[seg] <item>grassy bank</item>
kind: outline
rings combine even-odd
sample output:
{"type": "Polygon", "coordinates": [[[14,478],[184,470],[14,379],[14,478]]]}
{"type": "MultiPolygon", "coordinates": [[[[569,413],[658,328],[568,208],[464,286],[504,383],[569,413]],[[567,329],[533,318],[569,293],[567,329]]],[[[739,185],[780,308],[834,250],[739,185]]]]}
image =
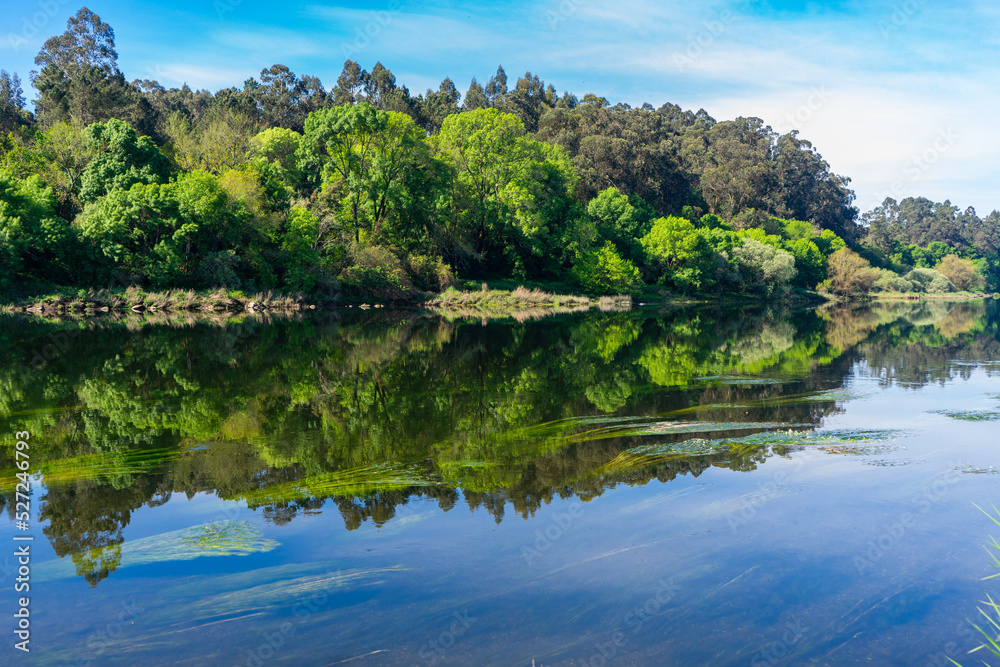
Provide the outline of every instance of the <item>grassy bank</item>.
{"type": "Polygon", "coordinates": [[[961,292],[941,293],[900,293],[884,292],[871,294],[869,297],[875,300],[978,300],[988,298],[999,298],[1000,294],[996,294],[977,292],[959,291],[961,292]]]}
{"type": "Polygon", "coordinates": [[[16,298],[0,306],[0,312],[12,313],[17,312],[41,315],[58,315],[67,314],[98,315],[104,313],[140,312],[191,313],[278,311],[296,311],[316,307],[302,295],[268,291],[248,295],[238,291],[221,289],[201,291],[188,290],[148,291],[136,287],[103,289],[57,290],[38,296],[16,298]]]}
{"type": "Polygon", "coordinates": [[[473,318],[490,319],[512,318],[519,321],[542,318],[550,315],[589,311],[594,308],[604,312],[619,312],[631,310],[632,299],[629,295],[607,296],[593,298],[581,295],[559,294],[536,288],[530,288],[520,285],[511,290],[490,288],[485,282],[477,289],[460,289],[450,288],[442,293],[425,301],[423,306],[451,319],[473,318]]]}

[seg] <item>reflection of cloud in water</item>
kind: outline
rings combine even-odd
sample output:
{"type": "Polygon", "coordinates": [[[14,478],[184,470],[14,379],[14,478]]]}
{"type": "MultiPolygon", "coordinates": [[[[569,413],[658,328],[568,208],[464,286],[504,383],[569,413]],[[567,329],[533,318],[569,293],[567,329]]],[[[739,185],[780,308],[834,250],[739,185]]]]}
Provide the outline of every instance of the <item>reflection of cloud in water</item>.
{"type": "MultiPolygon", "coordinates": [[[[249,521],[223,521],[210,524],[200,525],[125,542],[120,548],[120,564],[115,568],[119,570],[125,567],[172,561],[192,560],[203,557],[246,556],[255,553],[270,552],[279,545],[278,541],[263,537],[261,529],[249,521]]],[[[35,575],[39,580],[66,578],[74,575],[73,561],[64,558],[43,563],[36,568],[35,575]]]]}
{"type": "Polygon", "coordinates": [[[632,504],[618,511],[622,514],[629,514],[645,512],[657,506],[667,503],[675,501],[680,498],[697,493],[706,489],[708,485],[702,484],[670,492],[659,493],[653,496],[632,504]]]}

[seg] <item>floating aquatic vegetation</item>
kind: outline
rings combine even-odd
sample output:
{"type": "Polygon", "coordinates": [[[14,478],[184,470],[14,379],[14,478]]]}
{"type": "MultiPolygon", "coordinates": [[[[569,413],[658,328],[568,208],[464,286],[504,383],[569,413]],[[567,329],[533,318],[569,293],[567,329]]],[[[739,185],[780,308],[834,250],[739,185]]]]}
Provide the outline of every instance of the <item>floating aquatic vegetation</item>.
{"type": "Polygon", "coordinates": [[[769,378],[749,376],[722,375],[716,376],[704,376],[692,378],[697,381],[706,381],[713,382],[724,385],[766,385],[785,384],[796,381],[789,379],[769,378]]]}
{"type": "Polygon", "coordinates": [[[647,418],[639,416],[627,417],[603,416],[588,416],[586,417],[575,417],[562,420],[563,423],[570,423],[582,425],[605,424],[610,424],[631,422],[640,421],[647,418]]]}
{"type": "MultiPolygon", "coordinates": [[[[275,540],[263,537],[260,527],[248,521],[223,521],[169,532],[158,535],[124,542],[120,548],[120,563],[116,569],[167,561],[191,560],[202,557],[235,556],[245,556],[255,553],[269,552],[280,544],[275,540]]],[[[69,558],[39,564],[36,575],[41,579],[55,579],[74,575],[74,564],[69,558]]]]}
{"type": "Polygon", "coordinates": [[[887,443],[852,443],[850,444],[845,444],[821,446],[819,450],[832,454],[855,456],[866,456],[891,453],[900,449],[898,445],[887,443]]]}
{"type": "Polygon", "coordinates": [[[965,465],[961,466],[958,466],[954,469],[964,474],[994,474],[992,475],[1000,474],[1000,470],[992,466],[986,467],[978,467],[970,465],[965,465]]]}
{"type": "Polygon", "coordinates": [[[815,402],[856,400],[867,397],[872,395],[872,393],[866,393],[844,388],[840,388],[816,392],[796,399],[797,402],[815,402]]]}
{"type": "Polygon", "coordinates": [[[790,429],[769,431],[737,438],[715,439],[696,438],[677,443],[661,443],[630,448],[621,452],[616,458],[595,471],[599,475],[619,474],[684,457],[717,455],[726,453],[738,456],[745,456],[786,447],[814,447],[831,453],[860,455],[883,454],[900,449],[893,440],[906,432],[895,430],[867,430],[795,431],[790,429]]]}
{"type": "Polygon", "coordinates": [[[254,506],[292,501],[307,498],[317,498],[338,496],[351,497],[366,497],[378,492],[424,486],[435,486],[441,483],[439,479],[429,476],[423,467],[412,464],[387,463],[370,466],[338,470],[333,472],[317,475],[240,494],[249,503],[254,506]]]}
{"type": "Polygon", "coordinates": [[[928,411],[934,414],[940,414],[956,420],[973,422],[990,421],[996,421],[1000,420],[1000,411],[981,410],[961,411],[939,410],[928,411]]]}
{"type": "Polygon", "coordinates": [[[247,521],[224,521],[191,528],[181,539],[184,544],[193,548],[196,552],[201,551],[210,552],[214,555],[246,555],[255,551],[268,551],[278,544],[275,540],[263,540],[259,527],[247,521]]]}
{"type": "Polygon", "coordinates": [[[776,429],[795,427],[808,427],[808,424],[793,424],[774,422],[686,422],[665,421],[651,423],[637,429],[629,430],[619,435],[629,436],[662,435],[698,433],[705,433],[725,431],[776,429]]]}
{"type": "Polygon", "coordinates": [[[863,464],[875,467],[900,467],[912,464],[912,461],[908,460],[876,459],[878,460],[867,460],[863,462],[863,464]]]}
{"type": "MultiPolygon", "coordinates": [[[[766,408],[802,404],[846,401],[864,398],[872,394],[869,394],[842,388],[810,392],[761,399],[747,400],[731,403],[719,403],[695,405],[661,414],[660,416],[677,416],[690,413],[709,410],[725,410],[755,408],[766,408]]],[[[609,420],[614,420],[614,417],[603,418],[609,420]]]]}
{"type": "Polygon", "coordinates": [[[847,446],[862,444],[891,443],[896,438],[906,434],[906,431],[890,429],[845,429],[847,430],[809,431],[782,430],[755,434],[738,439],[740,442],[771,446],[824,446],[828,447],[847,446]]]}
{"type": "MultiPolygon", "coordinates": [[[[76,457],[39,462],[34,468],[41,473],[45,485],[50,487],[85,480],[112,479],[149,472],[179,458],[180,454],[177,450],[163,448],[148,450],[132,450],[124,452],[93,454],[76,457]]],[[[18,470],[10,469],[0,473],[0,491],[12,491],[18,481],[15,474],[18,470]]]]}

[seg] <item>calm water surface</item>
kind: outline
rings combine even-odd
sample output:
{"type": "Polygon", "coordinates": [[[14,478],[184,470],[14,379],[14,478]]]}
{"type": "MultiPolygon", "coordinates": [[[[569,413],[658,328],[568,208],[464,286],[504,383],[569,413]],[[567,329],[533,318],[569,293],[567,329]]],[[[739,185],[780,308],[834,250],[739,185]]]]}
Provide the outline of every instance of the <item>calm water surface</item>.
{"type": "Polygon", "coordinates": [[[948,656],[973,665],[978,601],[1000,594],[984,545],[997,527],[975,507],[1000,502],[1000,307],[988,302],[908,303],[795,312],[704,309],[584,314],[524,322],[459,321],[384,311],[326,314],[294,321],[182,322],[0,320],[0,401],[3,528],[0,539],[3,663],[97,665],[751,665],[948,664],[948,656]],[[13,650],[14,535],[32,535],[30,657],[13,650]],[[31,523],[26,533],[15,527],[14,431],[31,432],[31,523]]]}

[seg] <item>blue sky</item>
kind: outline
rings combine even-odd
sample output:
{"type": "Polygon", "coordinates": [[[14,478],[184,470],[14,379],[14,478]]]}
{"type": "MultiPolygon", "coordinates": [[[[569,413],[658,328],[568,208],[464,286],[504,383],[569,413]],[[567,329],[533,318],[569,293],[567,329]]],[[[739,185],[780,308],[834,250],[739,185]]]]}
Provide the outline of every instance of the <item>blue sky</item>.
{"type": "MultiPolygon", "coordinates": [[[[923,196],[975,208],[981,215],[1000,207],[1000,169],[994,156],[1000,134],[993,112],[1000,102],[1000,6],[973,0],[946,3],[927,0],[810,2],[740,0],[712,2],[624,0],[543,0],[517,3],[386,0],[344,2],[235,0],[155,0],[138,3],[115,0],[97,0],[86,5],[115,28],[120,67],[128,78],[155,78],[168,87],[182,84],[213,89],[238,84],[276,62],[319,78],[331,88],[348,56],[369,69],[378,59],[414,94],[434,88],[448,75],[463,93],[474,75],[483,84],[502,63],[512,82],[528,69],[561,92],[592,93],[635,105],[671,102],[692,110],[703,108],[718,120],[755,115],[782,133],[793,129],[814,143],[836,172],[850,177],[863,212],[889,197],[923,196]]],[[[26,86],[34,57],[46,37],[63,32],[66,19],[81,6],[67,0],[0,0],[0,68],[19,73],[26,86]]]]}

